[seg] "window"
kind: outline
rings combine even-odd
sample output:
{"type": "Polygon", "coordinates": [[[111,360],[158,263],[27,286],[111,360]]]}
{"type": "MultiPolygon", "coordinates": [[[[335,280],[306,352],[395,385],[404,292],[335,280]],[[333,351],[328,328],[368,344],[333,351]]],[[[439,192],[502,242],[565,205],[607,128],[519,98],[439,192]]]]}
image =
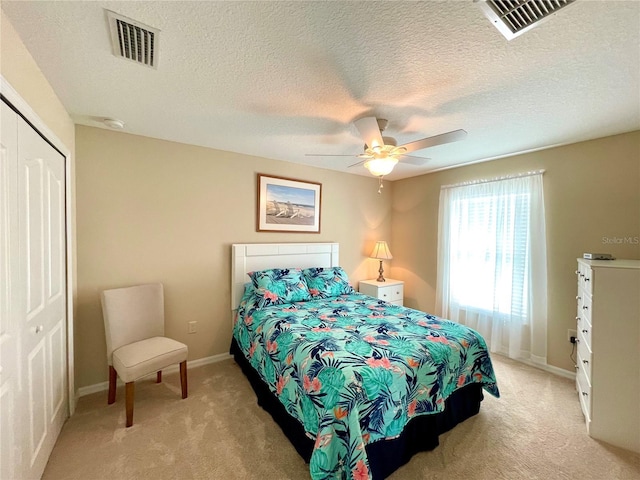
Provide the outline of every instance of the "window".
{"type": "Polygon", "coordinates": [[[493,311],[526,317],[528,281],[528,240],[529,208],[530,194],[500,194],[493,196],[484,195],[467,198],[454,199],[451,210],[451,225],[455,226],[450,233],[449,263],[451,283],[451,295],[459,304],[471,309],[493,311]]]}
{"type": "Polygon", "coordinates": [[[448,186],[442,188],[440,197],[437,306],[442,316],[467,325],[481,333],[492,350],[507,354],[514,358],[531,358],[546,362],[546,245],[544,219],[544,204],[542,200],[542,174],[538,173],[465,185],[448,186]]]}

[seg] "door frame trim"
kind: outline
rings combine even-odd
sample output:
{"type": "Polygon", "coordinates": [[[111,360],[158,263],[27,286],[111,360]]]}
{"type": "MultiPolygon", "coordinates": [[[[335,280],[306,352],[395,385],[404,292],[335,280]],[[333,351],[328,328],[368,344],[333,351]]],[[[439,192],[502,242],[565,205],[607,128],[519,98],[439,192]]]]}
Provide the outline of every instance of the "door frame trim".
{"type": "Polygon", "coordinates": [[[74,294],[73,296],[75,281],[73,256],[74,238],[72,207],[73,203],[72,186],[72,157],[71,150],[65,145],[32,108],[0,73],[0,93],[11,105],[42,137],[65,157],[65,202],[66,278],[66,301],[67,367],[68,402],[68,412],[70,417],[74,412],[76,403],[74,356],[74,294]]]}

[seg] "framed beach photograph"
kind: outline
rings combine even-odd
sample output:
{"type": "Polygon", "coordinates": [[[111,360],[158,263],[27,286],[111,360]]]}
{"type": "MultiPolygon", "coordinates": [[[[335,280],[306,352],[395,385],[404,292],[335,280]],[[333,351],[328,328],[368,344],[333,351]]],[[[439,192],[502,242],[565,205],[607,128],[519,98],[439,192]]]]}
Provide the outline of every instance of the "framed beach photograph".
{"type": "Polygon", "coordinates": [[[320,233],[321,187],[320,183],[304,181],[294,179],[258,174],[258,180],[257,231],[312,233],[320,233]]]}

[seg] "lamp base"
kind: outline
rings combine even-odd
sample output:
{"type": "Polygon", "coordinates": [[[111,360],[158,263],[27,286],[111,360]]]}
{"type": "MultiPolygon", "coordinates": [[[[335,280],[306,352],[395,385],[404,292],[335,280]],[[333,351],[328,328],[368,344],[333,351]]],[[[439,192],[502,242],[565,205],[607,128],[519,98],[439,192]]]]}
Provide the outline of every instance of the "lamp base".
{"type": "Polygon", "coordinates": [[[380,267],[378,271],[379,271],[379,276],[377,279],[378,282],[385,282],[386,280],[383,276],[383,272],[384,272],[382,264],[382,260],[380,260],[380,267]]]}

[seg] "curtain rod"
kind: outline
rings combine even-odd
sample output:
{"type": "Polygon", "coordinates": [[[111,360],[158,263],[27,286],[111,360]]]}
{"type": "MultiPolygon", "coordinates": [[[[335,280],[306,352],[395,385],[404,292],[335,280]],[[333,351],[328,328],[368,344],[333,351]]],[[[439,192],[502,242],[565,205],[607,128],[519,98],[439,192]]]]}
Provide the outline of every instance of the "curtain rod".
{"type": "Polygon", "coordinates": [[[455,188],[455,187],[475,185],[480,184],[493,182],[516,178],[536,175],[545,173],[544,169],[539,170],[531,171],[514,174],[488,179],[482,179],[441,186],[441,189],[455,188]]]}

